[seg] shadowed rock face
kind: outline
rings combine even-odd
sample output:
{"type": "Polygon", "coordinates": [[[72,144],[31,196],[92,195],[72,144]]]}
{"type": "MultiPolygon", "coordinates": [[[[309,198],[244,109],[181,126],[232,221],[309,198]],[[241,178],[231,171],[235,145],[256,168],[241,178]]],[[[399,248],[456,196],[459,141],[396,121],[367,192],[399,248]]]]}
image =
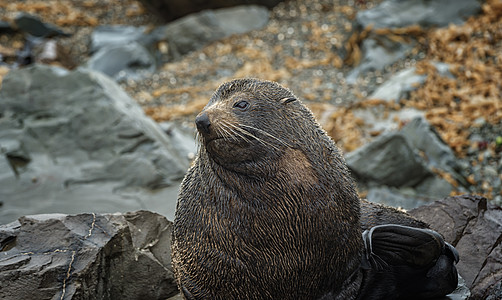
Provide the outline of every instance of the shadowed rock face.
{"type": "Polygon", "coordinates": [[[198,12],[203,10],[220,8],[251,4],[262,5],[271,8],[281,2],[283,0],[253,0],[249,1],[235,0],[207,0],[203,1],[197,0],[144,0],[140,0],[150,11],[166,21],[170,21],[187,15],[193,13],[198,12]]]}
{"type": "Polygon", "coordinates": [[[460,254],[460,262],[456,265],[460,275],[465,279],[467,286],[471,288],[472,299],[499,299],[502,295],[502,208],[489,203],[485,197],[466,195],[464,196],[450,197],[435,202],[430,205],[424,206],[412,210],[408,212],[415,217],[430,224],[433,229],[441,233],[446,241],[454,245],[460,254]]]}
{"type": "Polygon", "coordinates": [[[165,299],[177,293],[171,269],[170,248],[172,224],[160,215],[145,211],[139,211],[134,213],[118,214],[91,214],[69,215],[56,214],[27,216],[9,224],[0,226],[0,299],[165,299]]]}

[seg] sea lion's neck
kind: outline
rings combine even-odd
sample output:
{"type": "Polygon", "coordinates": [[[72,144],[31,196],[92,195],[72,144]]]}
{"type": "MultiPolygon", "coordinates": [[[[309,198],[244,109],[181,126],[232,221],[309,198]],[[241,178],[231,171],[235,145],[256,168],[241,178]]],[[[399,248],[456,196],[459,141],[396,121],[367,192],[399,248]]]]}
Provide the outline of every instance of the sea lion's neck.
{"type": "Polygon", "coordinates": [[[251,184],[261,184],[271,178],[275,177],[277,172],[277,166],[273,162],[278,160],[278,156],[271,153],[262,156],[258,159],[253,159],[229,162],[228,159],[216,157],[203,149],[199,153],[200,159],[198,160],[206,164],[204,170],[206,171],[212,176],[218,177],[221,182],[227,186],[231,187],[235,185],[234,189],[247,188],[238,184],[241,182],[245,182],[251,184]]]}
{"type": "Polygon", "coordinates": [[[270,189],[280,192],[286,192],[282,189],[289,189],[297,187],[308,190],[310,188],[319,184],[318,177],[306,155],[300,149],[286,148],[279,154],[272,155],[251,161],[244,161],[232,164],[221,165],[211,158],[207,152],[201,152],[199,155],[205,156],[198,161],[209,163],[209,167],[203,168],[212,174],[207,174],[208,177],[213,176],[217,177],[222,184],[238,192],[255,191],[264,188],[268,185],[270,189]],[[275,186],[270,186],[281,182],[286,183],[275,186]]]}
{"type": "MultiPolygon", "coordinates": [[[[195,207],[203,207],[204,229],[198,234],[197,243],[206,240],[226,257],[232,258],[232,264],[239,261],[252,261],[252,264],[243,264],[257,273],[269,268],[274,275],[280,278],[291,278],[291,282],[300,282],[304,276],[319,276],[318,282],[332,290],[340,288],[342,282],[358,267],[361,238],[357,200],[349,188],[346,195],[343,190],[337,190],[339,183],[333,178],[323,179],[313,167],[306,155],[301,150],[289,149],[274,163],[277,167],[273,177],[255,178],[217,166],[208,167],[206,157],[199,159],[197,167],[207,173],[201,175],[206,195],[212,196],[199,198],[199,202],[195,207]],[[298,264],[287,268],[280,267],[291,263],[298,264]],[[234,251],[239,247],[253,251],[234,251]],[[301,258],[292,262],[291,257],[301,258]],[[318,266],[322,266],[322,271],[317,270],[318,266]],[[294,269],[299,273],[290,273],[294,269]]],[[[306,290],[312,287],[299,287],[298,290],[306,290]]],[[[271,283],[263,282],[264,286],[271,283]]]]}

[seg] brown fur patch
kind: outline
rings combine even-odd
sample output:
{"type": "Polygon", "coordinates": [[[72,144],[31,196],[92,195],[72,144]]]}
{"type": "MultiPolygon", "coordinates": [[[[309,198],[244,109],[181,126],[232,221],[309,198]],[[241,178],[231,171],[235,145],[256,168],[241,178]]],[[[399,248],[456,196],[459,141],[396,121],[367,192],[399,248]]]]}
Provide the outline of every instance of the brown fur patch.
{"type": "Polygon", "coordinates": [[[288,148],[284,154],[281,158],[281,162],[282,168],[280,171],[285,173],[286,175],[290,177],[290,183],[298,185],[311,186],[317,183],[318,179],[316,173],[307,157],[301,150],[288,148]]]}

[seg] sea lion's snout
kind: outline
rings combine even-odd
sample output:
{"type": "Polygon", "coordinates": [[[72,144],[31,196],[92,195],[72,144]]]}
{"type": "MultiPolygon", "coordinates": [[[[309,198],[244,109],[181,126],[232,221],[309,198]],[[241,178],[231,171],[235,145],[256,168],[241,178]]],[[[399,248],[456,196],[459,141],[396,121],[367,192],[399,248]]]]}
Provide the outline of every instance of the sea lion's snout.
{"type": "Polygon", "coordinates": [[[210,131],[209,127],[211,126],[211,122],[207,113],[203,112],[196,117],[195,121],[198,131],[202,134],[208,134],[211,132],[210,131]]]}

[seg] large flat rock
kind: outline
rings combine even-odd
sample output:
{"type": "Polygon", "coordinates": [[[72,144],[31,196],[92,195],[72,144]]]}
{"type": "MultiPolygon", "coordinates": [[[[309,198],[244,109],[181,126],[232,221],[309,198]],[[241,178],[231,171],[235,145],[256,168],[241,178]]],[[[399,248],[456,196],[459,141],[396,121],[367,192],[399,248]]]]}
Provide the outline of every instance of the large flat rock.
{"type": "MultiPolygon", "coordinates": [[[[0,195],[3,205],[0,209],[0,224],[12,221],[22,215],[57,212],[76,213],[86,211],[103,212],[127,211],[150,208],[148,203],[154,201],[167,201],[167,192],[175,201],[176,191],[165,192],[183,176],[189,165],[188,152],[182,141],[184,135],[174,134],[168,135],[152,120],[146,116],[138,104],[132,99],[110,78],[96,72],[80,70],[71,72],[55,67],[36,65],[29,68],[12,71],[4,78],[0,92],[0,195]]],[[[194,137],[187,137],[192,143],[194,137]]]]}

